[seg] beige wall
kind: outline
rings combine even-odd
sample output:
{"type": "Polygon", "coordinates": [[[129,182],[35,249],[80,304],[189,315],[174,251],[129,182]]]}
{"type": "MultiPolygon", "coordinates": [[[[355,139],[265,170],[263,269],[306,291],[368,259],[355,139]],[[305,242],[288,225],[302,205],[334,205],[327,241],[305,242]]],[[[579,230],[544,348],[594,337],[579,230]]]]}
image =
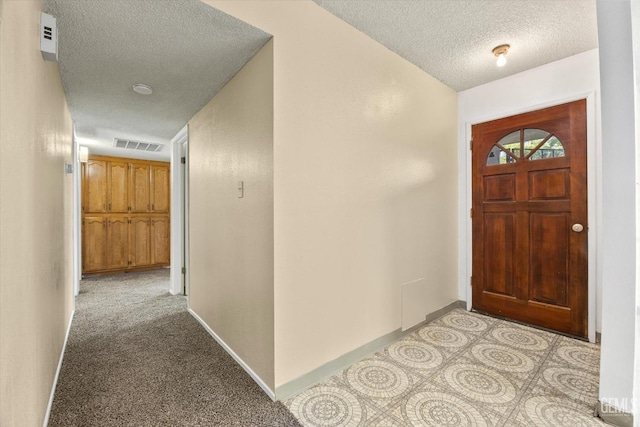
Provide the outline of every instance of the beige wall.
{"type": "Polygon", "coordinates": [[[72,282],[71,175],[64,174],[64,161],[71,161],[72,125],[56,63],[43,61],[39,49],[39,26],[41,2],[28,0],[6,1],[1,3],[0,46],[0,364],[0,426],[42,426],[73,305],[72,282]]]}
{"type": "Polygon", "coordinates": [[[274,167],[275,305],[275,380],[276,388],[362,345],[401,327],[401,284],[425,278],[428,296],[424,306],[425,314],[440,308],[457,299],[457,265],[456,196],[457,192],[456,93],[433,78],[327,12],[309,0],[281,1],[230,1],[206,0],[209,4],[274,35],[274,167]]]}
{"type": "Polygon", "coordinates": [[[270,389],[274,388],[273,239],[273,42],[268,42],[262,49],[189,123],[190,245],[190,307],[261,379],[270,389]],[[244,181],[244,198],[237,198],[238,181],[244,181]]]}

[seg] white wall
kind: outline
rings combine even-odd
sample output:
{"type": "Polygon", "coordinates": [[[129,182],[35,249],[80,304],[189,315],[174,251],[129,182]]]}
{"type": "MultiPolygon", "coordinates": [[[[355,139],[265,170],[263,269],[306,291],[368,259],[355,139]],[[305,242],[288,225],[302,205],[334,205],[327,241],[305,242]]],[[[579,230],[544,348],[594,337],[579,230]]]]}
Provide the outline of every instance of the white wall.
{"type": "Polygon", "coordinates": [[[603,251],[602,275],[603,297],[602,340],[600,378],[600,400],[633,398],[636,301],[636,187],[636,176],[633,48],[631,24],[631,9],[629,0],[607,1],[598,0],[597,4],[602,98],[602,128],[603,142],[602,157],[603,251]]]}
{"type": "Polygon", "coordinates": [[[602,257],[599,244],[602,236],[601,217],[602,204],[598,198],[601,182],[599,178],[601,141],[599,103],[599,53],[596,49],[461,92],[458,101],[458,162],[459,174],[458,207],[459,250],[458,259],[459,280],[458,287],[459,298],[470,303],[471,291],[469,284],[471,273],[471,221],[468,214],[471,204],[471,154],[469,147],[471,125],[577,99],[588,98],[588,130],[589,270],[590,289],[589,296],[590,317],[589,322],[590,339],[594,339],[596,330],[600,332],[601,320],[601,273],[602,257]]]}
{"type": "Polygon", "coordinates": [[[43,60],[39,50],[39,27],[42,4],[39,0],[3,1],[0,5],[0,314],[0,425],[28,427],[43,425],[59,360],[73,308],[72,263],[73,258],[72,239],[72,174],[65,174],[64,164],[72,161],[72,125],[57,65],[43,60]]]}
{"type": "Polygon", "coordinates": [[[422,278],[427,288],[424,315],[457,300],[456,253],[457,172],[456,159],[456,93],[406,61],[310,1],[206,1],[213,6],[274,35],[274,169],[275,301],[275,385],[281,386],[323,365],[402,326],[402,285],[422,278]]]}
{"type": "Polygon", "coordinates": [[[259,378],[272,392],[274,388],[274,338],[273,253],[274,249],[273,220],[273,42],[268,42],[205,107],[189,121],[189,196],[190,258],[188,267],[190,276],[189,304],[191,309],[259,378]],[[238,198],[238,181],[244,181],[244,198],[238,198]]]}
{"type": "MultiPolygon", "coordinates": [[[[640,57],[640,0],[631,0],[632,32],[634,67],[635,120],[636,178],[635,182],[636,190],[636,206],[635,211],[636,217],[635,221],[636,227],[636,307],[635,334],[635,357],[634,388],[633,392],[636,399],[640,398],[640,291],[640,274],[639,270],[640,266],[640,236],[640,177],[638,173],[640,169],[640,57]]],[[[634,416],[635,426],[640,427],[640,407],[635,407],[634,416]]]]}

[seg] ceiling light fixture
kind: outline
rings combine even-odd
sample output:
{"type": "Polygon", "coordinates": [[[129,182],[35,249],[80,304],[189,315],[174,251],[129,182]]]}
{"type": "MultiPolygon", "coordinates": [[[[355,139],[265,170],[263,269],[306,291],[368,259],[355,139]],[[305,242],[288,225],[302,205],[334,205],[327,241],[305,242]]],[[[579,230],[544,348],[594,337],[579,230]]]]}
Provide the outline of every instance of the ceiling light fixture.
{"type": "Polygon", "coordinates": [[[508,44],[503,44],[496,47],[492,50],[493,54],[497,57],[497,60],[496,65],[500,67],[504,66],[507,62],[506,58],[506,54],[507,54],[510,47],[510,45],[508,44]]]}
{"type": "Polygon", "coordinates": [[[139,83],[133,85],[133,91],[139,94],[145,95],[149,95],[152,94],[153,90],[152,89],[149,85],[139,83]]]}

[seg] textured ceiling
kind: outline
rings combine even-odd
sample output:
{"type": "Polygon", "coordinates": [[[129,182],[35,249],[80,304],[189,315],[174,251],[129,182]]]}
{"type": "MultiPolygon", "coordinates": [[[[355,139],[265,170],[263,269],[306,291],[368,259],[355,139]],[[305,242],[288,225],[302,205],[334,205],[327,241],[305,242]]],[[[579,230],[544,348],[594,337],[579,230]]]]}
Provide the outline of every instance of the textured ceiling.
{"type": "MultiPolygon", "coordinates": [[[[168,142],[186,123],[269,39],[270,35],[196,0],[44,0],[45,11],[56,16],[59,30],[59,64],[63,83],[78,137],[93,153],[156,159],[169,159],[168,142]],[[160,153],[145,153],[113,148],[113,137],[159,143],[166,145],[160,153]],[[134,83],[145,83],[153,87],[155,93],[145,97],[130,90],[134,83]]],[[[318,4],[454,89],[460,91],[597,47],[595,0],[313,0],[318,4]],[[496,68],[491,48],[503,43],[511,44],[507,66],[496,68]]]]}
{"type": "Polygon", "coordinates": [[[598,44],[595,0],[348,0],[313,0],[319,5],[457,91],[473,87],[585,51],[596,48],[598,44]],[[502,68],[496,67],[492,49],[496,46],[505,43],[512,45],[507,56],[508,64],[502,68]]]}
{"type": "Polygon", "coordinates": [[[144,158],[169,159],[168,142],[257,51],[270,39],[271,35],[208,6],[197,0],[173,0],[169,1],[147,0],[44,0],[45,11],[57,18],[59,38],[59,65],[63,83],[77,135],[83,145],[89,145],[92,153],[132,157],[137,155],[144,158]],[[112,148],[114,137],[160,143],[166,145],[159,154],[112,148]],[[153,87],[153,95],[145,96],[134,93],[131,86],[135,83],[144,83],[153,87]]]}

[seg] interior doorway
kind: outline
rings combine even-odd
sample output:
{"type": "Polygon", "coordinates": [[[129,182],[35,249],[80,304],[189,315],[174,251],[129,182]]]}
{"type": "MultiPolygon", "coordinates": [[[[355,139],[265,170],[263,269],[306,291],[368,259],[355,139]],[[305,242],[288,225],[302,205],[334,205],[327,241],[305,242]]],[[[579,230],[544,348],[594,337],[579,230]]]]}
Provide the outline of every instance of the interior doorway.
{"type": "Polygon", "coordinates": [[[170,292],[175,295],[188,295],[188,174],[188,125],[185,125],[171,141],[171,181],[172,193],[171,226],[171,269],[170,292]]]}
{"type": "Polygon", "coordinates": [[[472,126],[472,265],[473,309],[547,328],[586,339],[588,331],[587,171],[586,100],[573,102],[479,124],[472,126]]]}

